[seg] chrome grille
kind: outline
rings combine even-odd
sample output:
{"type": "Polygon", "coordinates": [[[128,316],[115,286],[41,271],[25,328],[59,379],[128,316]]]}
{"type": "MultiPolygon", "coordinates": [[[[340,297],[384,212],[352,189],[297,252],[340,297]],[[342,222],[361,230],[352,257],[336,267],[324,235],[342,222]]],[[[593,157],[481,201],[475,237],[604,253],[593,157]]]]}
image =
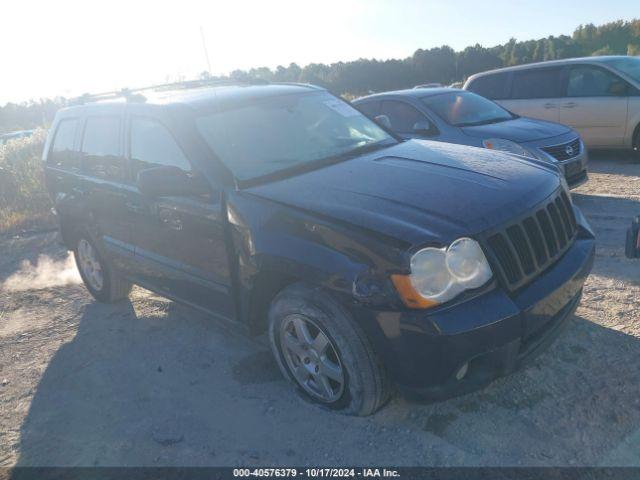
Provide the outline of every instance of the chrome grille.
{"type": "Polygon", "coordinates": [[[547,147],[539,147],[544,151],[552,156],[559,161],[567,160],[573,158],[577,156],[581,153],[581,144],[579,138],[575,138],[574,140],[558,145],[551,146],[547,147]]]}
{"type": "Polygon", "coordinates": [[[577,233],[577,225],[571,201],[566,193],[562,191],[537,209],[527,216],[497,232],[490,233],[486,241],[489,255],[493,258],[493,263],[497,268],[497,272],[502,278],[509,290],[514,290],[527,284],[556,262],[574,241],[577,233]]]}

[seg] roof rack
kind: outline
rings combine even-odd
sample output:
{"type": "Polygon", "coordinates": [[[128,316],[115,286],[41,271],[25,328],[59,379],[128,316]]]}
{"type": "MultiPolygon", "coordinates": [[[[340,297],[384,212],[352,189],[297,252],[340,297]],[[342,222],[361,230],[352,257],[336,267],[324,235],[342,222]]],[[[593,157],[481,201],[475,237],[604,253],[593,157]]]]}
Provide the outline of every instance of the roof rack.
{"type": "Polygon", "coordinates": [[[266,80],[258,79],[247,81],[240,81],[216,79],[197,79],[195,80],[190,80],[160,84],[133,89],[125,88],[119,90],[94,94],[84,94],[71,100],[70,103],[76,105],[80,105],[92,102],[96,102],[121,98],[128,102],[146,102],[146,97],[140,92],[151,91],[160,91],[197,88],[208,86],[248,85],[265,85],[270,83],[266,80]]]}

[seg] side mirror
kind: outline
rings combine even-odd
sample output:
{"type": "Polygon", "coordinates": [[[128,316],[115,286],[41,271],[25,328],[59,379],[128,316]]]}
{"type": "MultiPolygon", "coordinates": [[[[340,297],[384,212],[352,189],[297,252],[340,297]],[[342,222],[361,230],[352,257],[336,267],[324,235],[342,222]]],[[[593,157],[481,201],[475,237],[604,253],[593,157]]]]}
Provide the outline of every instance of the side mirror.
{"type": "Polygon", "coordinates": [[[433,135],[434,133],[434,129],[431,123],[425,120],[421,121],[417,121],[413,126],[413,133],[415,133],[423,135],[433,135]]]}
{"type": "Polygon", "coordinates": [[[375,117],[374,116],[374,121],[378,123],[384,127],[390,130],[392,130],[392,126],[389,117],[386,115],[379,115],[375,117]]]}
{"type": "Polygon", "coordinates": [[[142,194],[150,197],[173,196],[195,196],[210,193],[210,188],[207,182],[201,177],[197,176],[195,177],[188,174],[179,168],[174,166],[162,166],[143,170],[138,173],[137,182],[138,188],[142,194]]]}

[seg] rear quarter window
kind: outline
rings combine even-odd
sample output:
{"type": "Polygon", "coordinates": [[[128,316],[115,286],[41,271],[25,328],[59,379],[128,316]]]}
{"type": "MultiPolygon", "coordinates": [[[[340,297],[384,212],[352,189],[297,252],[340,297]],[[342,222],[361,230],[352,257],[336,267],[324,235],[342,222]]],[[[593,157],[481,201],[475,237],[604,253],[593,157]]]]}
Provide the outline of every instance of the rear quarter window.
{"type": "Polygon", "coordinates": [[[80,159],[77,151],[74,150],[74,142],[78,123],[78,119],[67,119],[61,121],[57,126],[48,159],[48,164],[54,167],[76,172],[80,170],[80,159]]]}
{"type": "Polygon", "coordinates": [[[471,91],[486,98],[494,100],[506,99],[509,97],[508,84],[508,73],[497,73],[479,77],[472,81],[468,88],[471,91]]]}

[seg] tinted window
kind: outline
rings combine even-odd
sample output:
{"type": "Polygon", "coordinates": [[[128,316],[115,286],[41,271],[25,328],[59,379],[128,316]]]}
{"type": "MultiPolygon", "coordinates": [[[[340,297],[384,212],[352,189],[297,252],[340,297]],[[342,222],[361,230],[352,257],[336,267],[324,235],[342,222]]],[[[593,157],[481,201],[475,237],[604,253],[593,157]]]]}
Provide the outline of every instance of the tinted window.
{"type": "Polygon", "coordinates": [[[517,99],[550,98],[555,98],[560,96],[561,84],[561,69],[547,69],[528,70],[514,73],[512,89],[512,98],[517,99]]]}
{"type": "Polygon", "coordinates": [[[414,131],[414,125],[418,122],[422,122],[427,121],[426,117],[413,107],[403,102],[395,101],[383,101],[381,107],[380,114],[388,117],[391,124],[391,128],[394,132],[405,133],[410,133],[414,131]]]}
{"type": "Polygon", "coordinates": [[[102,178],[113,180],[122,180],[126,177],[125,173],[124,162],[120,152],[120,118],[113,116],[107,116],[103,117],[89,117],[86,122],[82,144],[83,160],[83,165],[87,174],[102,178]]]}
{"type": "Polygon", "coordinates": [[[370,102],[366,102],[355,105],[356,108],[368,117],[372,119],[378,115],[379,115],[380,101],[372,101],[370,102]]]}
{"type": "Polygon", "coordinates": [[[468,90],[490,99],[496,99],[496,100],[508,98],[508,73],[500,73],[498,74],[493,74],[480,77],[476,79],[469,85],[468,90]]]}
{"type": "Polygon", "coordinates": [[[571,68],[567,89],[567,95],[571,97],[610,96],[620,95],[621,91],[616,92],[616,88],[624,90],[625,85],[620,78],[609,72],[600,68],[589,66],[580,66],[571,68]]]}
{"type": "Polygon", "coordinates": [[[138,117],[131,120],[131,162],[134,179],[138,172],[142,170],[162,166],[175,166],[187,172],[191,171],[191,167],[183,152],[168,129],[159,122],[149,118],[144,118],[138,117]]]}
{"type": "Polygon", "coordinates": [[[60,121],[55,134],[53,143],[49,157],[49,163],[53,166],[74,171],[78,171],[80,167],[79,156],[74,150],[74,140],[78,121],[74,119],[60,121]]]}

